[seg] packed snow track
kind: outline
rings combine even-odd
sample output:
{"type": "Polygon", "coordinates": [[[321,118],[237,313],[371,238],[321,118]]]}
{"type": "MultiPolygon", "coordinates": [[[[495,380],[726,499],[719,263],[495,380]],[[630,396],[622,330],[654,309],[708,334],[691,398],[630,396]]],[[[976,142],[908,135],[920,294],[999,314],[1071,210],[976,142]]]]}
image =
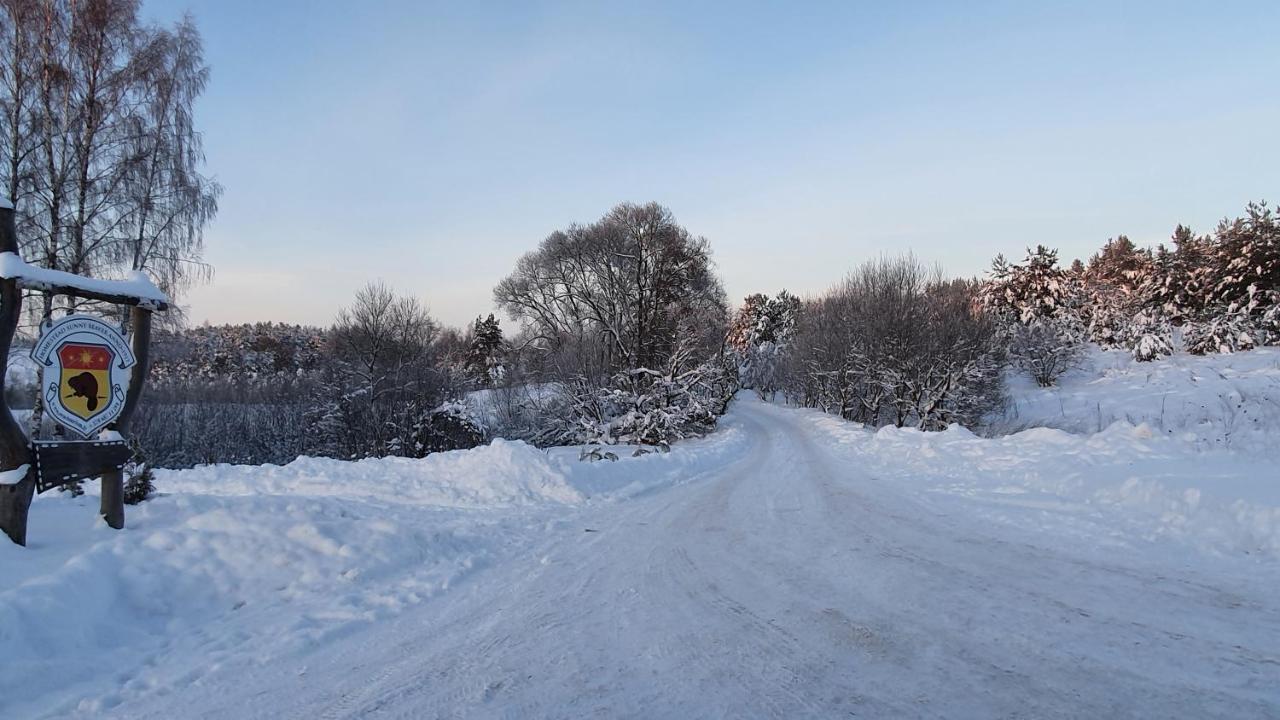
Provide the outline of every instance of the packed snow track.
{"type": "Polygon", "coordinates": [[[202,717],[268,718],[591,717],[684,718],[798,717],[1097,718],[1113,717],[1260,718],[1280,716],[1280,612],[1273,564],[1251,577],[1245,560],[1187,562],[1166,546],[1090,537],[1096,518],[1067,516],[1041,528],[1042,509],[1025,507],[1027,523],[993,521],[962,499],[909,490],[858,462],[858,456],[814,431],[813,415],[742,398],[723,422],[746,436],[745,451],[700,475],[614,503],[588,504],[536,542],[410,611],[319,646],[287,663],[224,667],[170,697],[139,697],[110,709],[110,714],[137,718],[202,717]]]}

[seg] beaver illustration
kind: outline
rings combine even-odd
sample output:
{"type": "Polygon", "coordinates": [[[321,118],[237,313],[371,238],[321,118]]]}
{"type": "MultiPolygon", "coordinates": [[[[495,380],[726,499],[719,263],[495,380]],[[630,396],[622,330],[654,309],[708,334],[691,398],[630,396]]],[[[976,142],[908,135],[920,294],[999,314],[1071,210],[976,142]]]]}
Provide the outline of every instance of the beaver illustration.
{"type": "Polygon", "coordinates": [[[87,410],[91,412],[97,409],[100,397],[98,393],[98,380],[94,375],[88,372],[84,372],[72,377],[67,380],[67,384],[75,391],[66,397],[85,397],[87,410]]]}

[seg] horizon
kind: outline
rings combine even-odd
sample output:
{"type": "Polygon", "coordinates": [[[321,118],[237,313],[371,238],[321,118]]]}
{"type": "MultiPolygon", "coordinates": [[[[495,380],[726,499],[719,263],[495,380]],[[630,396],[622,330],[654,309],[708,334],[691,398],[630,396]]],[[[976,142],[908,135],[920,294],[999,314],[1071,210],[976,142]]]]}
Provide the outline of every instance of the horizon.
{"type": "Polygon", "coordinates": [[[1143,247],[1166,241],[1178,223],[1202,233],[1280,186],[1280,166],[1265,149],[1280,118],[1280,99],[1258,92],[1280,55],[1256,28],[1280,11],[1268,3],[1235,3],[1233,11],[1136,3],[1092,3],[1067,9],[928,4],[905,8],[827,5],[773,12],[761,4],[725,11],[668,4],[628,10],[566,5],[460,8],[393,2],[376,8],[177,0],[144,4],[143,15],[166,23],[190,10],[204,38],[212,78],[196,109],[210,173],[225,186],[218,215],[206,233],[206,257],[216,274],[182,299],[192,324],[273,321],[325,326],[361,285],[379,279],[422,300],[441,323],[458,326],[495,311],[490,290],[552,231],[595,220],[620,202],[663,204],[689,231],[707,238],[732,305],[751,292],[820,292],[867,258],[909,252],[955,276],[981,275],[997,252],[1014,258],[1036,243],[1056,247],[1064,263],[1089,257],[1109,238],[1124,234],[1143,247]]]}

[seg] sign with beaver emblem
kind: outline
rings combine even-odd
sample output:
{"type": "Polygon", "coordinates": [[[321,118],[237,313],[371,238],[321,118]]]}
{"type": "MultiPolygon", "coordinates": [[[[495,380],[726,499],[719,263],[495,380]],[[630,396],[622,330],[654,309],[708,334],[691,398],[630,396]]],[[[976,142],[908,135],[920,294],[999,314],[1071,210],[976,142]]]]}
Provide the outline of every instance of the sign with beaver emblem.
{"type": "Polygon", "coordinates": [[[46,411],[56,422],[86,438],[99,431],[118,417],[124,406],[131,368],[136,361],[127,341],[119,331],[99,318],[83,315],[70,315],[44,327],[40,340],[32,350],[31,357],[44,367],[44,398],[46,411]]]}

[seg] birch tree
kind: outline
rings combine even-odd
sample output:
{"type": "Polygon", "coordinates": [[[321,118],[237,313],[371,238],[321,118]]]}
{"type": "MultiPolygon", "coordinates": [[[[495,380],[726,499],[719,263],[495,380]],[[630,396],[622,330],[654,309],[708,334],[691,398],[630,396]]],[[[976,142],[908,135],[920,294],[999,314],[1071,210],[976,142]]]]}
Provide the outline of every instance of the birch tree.
{"type": "MultiPolygon", "coordinates": [[[[15,201],[22,254],[31,264],[93,277],[116,278],[143,271],[176,300],[192,281],[208,277],[209,269],[201,260],[204,230],[216,213],[220,186],[201,172],[204,159],[193,106],[209,80],[199,33],[189,16],[170,28],[143,25],[138,18],[138,0],[0,0],[0,151],[0,189],[15,201]]],[[[33,324],[51,320],[57,312],[76,312],[84,301],[58,300],[49,293],[39,293],[38,302],[28,303],[33,324]]],[[[39,429],[43,411],[38,400],[32,416],[32,430],[39,429]]]]}

